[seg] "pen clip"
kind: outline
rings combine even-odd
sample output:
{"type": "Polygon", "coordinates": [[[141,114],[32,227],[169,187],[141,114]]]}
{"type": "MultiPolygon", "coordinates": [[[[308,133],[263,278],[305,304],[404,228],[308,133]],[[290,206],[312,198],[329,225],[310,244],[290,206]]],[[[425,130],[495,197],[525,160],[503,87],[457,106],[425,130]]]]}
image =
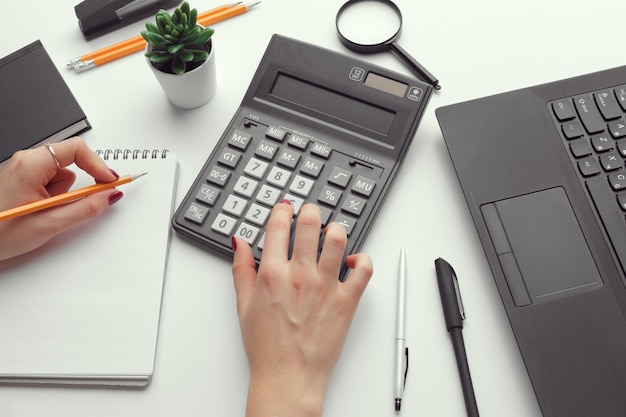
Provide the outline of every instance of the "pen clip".
{"type": "Polygon", "coordinates": [[[407,376],[408,375],[409,359],[409,348],[407,347],[405,347],[405,369],[404,374],[403,389],[405,389],[407,376]]]}
{"type": "Polygon", "coordinates": [[[466,318],[463,304],[456,274],[453,268],[451,268],[452,276],[452,280],[457,300],[461,319],[464,320],[466,318]]]}

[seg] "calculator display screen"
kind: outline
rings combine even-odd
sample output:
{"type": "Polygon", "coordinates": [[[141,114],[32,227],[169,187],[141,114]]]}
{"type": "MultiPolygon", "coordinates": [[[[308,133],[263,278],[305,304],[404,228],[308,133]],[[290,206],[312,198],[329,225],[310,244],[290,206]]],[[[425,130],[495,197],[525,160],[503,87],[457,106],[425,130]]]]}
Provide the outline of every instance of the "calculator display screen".
{"type": "Polygon", "coordinates": [[[394,112],[330,90],[290,76],[283,73],[279,73],[269,94],[276,97],[336,119],[358,126],[385,136],[387,135],[396,115],[394,112]]]}

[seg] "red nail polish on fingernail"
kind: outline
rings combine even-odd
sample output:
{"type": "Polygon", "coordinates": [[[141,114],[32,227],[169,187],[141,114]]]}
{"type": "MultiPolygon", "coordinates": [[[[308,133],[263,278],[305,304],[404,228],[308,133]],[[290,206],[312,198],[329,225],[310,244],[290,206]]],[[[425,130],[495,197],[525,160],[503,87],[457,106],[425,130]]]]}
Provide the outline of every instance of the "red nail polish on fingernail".
{"type": "Polygon", "coordinates": [[[280,202],[280,204],[286,204],[291,205],[291,201],[288,199],[282,199],[280,202]]]}
{"type": "Polygon", "coordinates": [[[233,252],[235,252],[237,248],[236,238],[233,236],[232,238],[231,236],[232,248],[233,252]]]}
{"type": "Polygon", "coordinates": [[[123,197],[123,193],[120,191],[116,191],[110,195],[108,199],[109,201],[109,205],[113,205],[123,197]]]}
{"type": "Polygon", "coordinates": [[[114,170],[109,168],[109,171],[117,178],[119,178],[119,174],[117,174],[114,170]]]}

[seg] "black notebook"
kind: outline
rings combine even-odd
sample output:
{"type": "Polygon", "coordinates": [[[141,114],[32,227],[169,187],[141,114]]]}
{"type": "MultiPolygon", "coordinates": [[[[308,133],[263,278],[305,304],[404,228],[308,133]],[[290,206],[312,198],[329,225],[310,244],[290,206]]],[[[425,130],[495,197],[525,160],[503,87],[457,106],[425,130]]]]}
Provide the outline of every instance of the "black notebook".
{"type": "Polygon", "coordinates": [[[46,141],[57,142],[82,133],[91,127],[83,111],[48,54],[41,42],[38,40],[1,59],[0,60],[0,129],[0,166],[16,151],[33,147],[46,141]]]}

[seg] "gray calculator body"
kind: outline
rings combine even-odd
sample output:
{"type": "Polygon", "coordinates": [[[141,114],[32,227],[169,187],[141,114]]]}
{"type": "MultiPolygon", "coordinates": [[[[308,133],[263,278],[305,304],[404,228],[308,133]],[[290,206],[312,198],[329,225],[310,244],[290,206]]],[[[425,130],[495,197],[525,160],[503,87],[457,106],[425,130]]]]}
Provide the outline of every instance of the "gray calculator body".
{"type": "MultiPolygon", "coordinates": [[[[292,201],[296,218],[302,204],[315,203],[320,207],[323,226],[334,220],[345,226],[348,236],[346,254],[358,252],[396,176],[432,93],[433,87],[422,82],[354,58],[279,35],[273,35],[240,106],[177,210],[172,220],[173,228],[181,235],[223,254],[232,255],[231,236],[238,236],[249,242],[258,263],[261,257],[264,240],[264,228],[272,207],[284,198],[292,201]]],[[[339,279],[345,279],[345,265],[339,279]]]]}

